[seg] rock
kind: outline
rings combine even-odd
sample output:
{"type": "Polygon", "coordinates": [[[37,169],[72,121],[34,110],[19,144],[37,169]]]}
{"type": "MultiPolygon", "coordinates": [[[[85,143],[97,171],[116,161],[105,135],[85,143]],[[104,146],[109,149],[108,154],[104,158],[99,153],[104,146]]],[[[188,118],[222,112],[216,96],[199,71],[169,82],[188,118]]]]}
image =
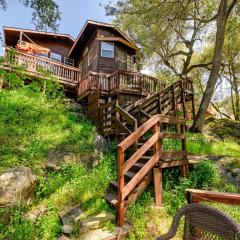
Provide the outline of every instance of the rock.
{"type": "Polygon", "coordinates": [[[38,178],[32,172],[30,168],[26,167],[16,167],[18,168],[13,168],[8,170],[1,175],[0,178],[0,206],[2,207],[11,206],[15,206],[23,203],[28,205],[31,201],[32,197],[34,193],[34,188],[38,178]]]}
{"type": "Polygon", "coordinates": [[[34,222],[35,221],[40,217],[41,217],[46,214],[48,210],[46,206],[43,205],[41,206],[42,205],[38,206],[38,208],[31,211],[26,214],[25,218],[30,220],[34,222]]]}
{"type": "Polygon", "coordinates": [[[90,152],[92,153],[82,153],[80,156],[80,163],[87,167],[87,168],[91,168],[90,169],[97,165],[99,163],[100,157],[98,154],[94,153],[90,152]]]}
{"type": "Polygon", "coordinates": [[[68,164],[75,163],[79,161],[79,156],[75,155],[75,154],[70,152],[66,152],[62,150],[60,150],[52,149],[51,151],[50,149],[48,156],[48,160],[45,165],[45,168],[51,170],[59,170],[63,164],[68,164]]]}
{"type": "Polygon", "coordinates": [[[103,212],[95,216],[91,216],[85,219],[81,222],[81,227],[80,231],[83,232],[93,229],[95,229],[99,228],[109,221],[114,221],[115,219],[115,215],[111,214],[112,213],[107,213],[103,212]]]}
{"type": "Polygon", "coordinates": [[[70,239],[63,235],[56,240],[70,240],[70,239]]]}
{"type": "Polygon", "coordinates": [[[73,226],[71,225],[63,225],[62,228],[62,232],[66,234],[70,234],[73,230],[73,226]]]}
{"type": "Polygon", "coordinates": [[[74,224],[78,219],[79,221],[80,216],[84,213],[83,212],[77,205],[77,207],[71,208],[61,213],[60,214],[61,221],[63,225],[69,225],[74,224]]]}
{"type": "Polygon", "coordinates": [[[78,238],[80,240],[105,240],[106,238],[113,237],[114,235],[113,233],[105,229],[97,229],[92,231],[91,231],[83,235],[78,238]]]}
{"type": "Polygon", "coordinates": [[[78,238],[78,240],[113,240],[117,239],[119,232],[121,235],[119,239],[125,239],[131,227],[129,227],[131,226],[126,224],[123,228],[121,228],[117,227],[112,230],[114,231],[110,231],[106,229],[97,229],[90,231],[86,233],[85,233],[78,238]]]}
{"type": "Polygon", "coordinates": [[[95,151],[98,152],[103,152],[107,150],[108,148],[108,144],[105,138],[100,135],[97,135],[94,140],[93,142],[95,151]]]}

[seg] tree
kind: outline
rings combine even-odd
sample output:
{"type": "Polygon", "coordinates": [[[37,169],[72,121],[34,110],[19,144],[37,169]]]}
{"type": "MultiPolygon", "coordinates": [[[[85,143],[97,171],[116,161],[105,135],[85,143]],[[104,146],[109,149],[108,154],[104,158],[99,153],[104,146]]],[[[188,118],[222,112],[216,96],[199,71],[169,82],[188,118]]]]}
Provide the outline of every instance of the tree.
{"type": "MultiPolygon", "coordinates": [[[[25,7],[29,7],[33,10],[32,17],[32,22],[35,26],[36,30],[45,30],[49,28],[54,31],[57,31],[59,26],[58,22],[60,19],[60,13],[58,5],[56,4],[54,0],[19,0],[19,2],[23,4],[25,7]]],[[[8,6],[9,2],[8,0],[0,0],[0,8],[4,11],[6,11],[8,6]]]]}
{"type": "Polygon", "coordinates": [[[192,74],[193,70],[198,70],[205,67],[210,73],[206,87],[203,91],[203,95],[197,115],[191,131],[201,131],[204,118],[208,107],[216,87],[217,80],[219,79],[219,73],[222,62],[222,49],[224,41],[225,30],[228,18],[237,3],[237,0],[200,0],[196,1],[186,0],[174,0],[170,1],[156,0],[147,1],[143,0],[118,0],[115,5],[110,4],[106,6],[107,14],[112,15],[116,17],[116,23],[120,24],[129,35],[140,44],[145,52],[147,57],[153,57],[156,64],[162,69],[167,68],[174,75],[180,76],[192,74]],[[196,58],[195,55],[200,53],[204,49],[204,45],[209,42],[209,37],[215,30],[215,22],[217,26],[216,36],[212,58],[209,60],[202,58],[200,62],[195,62],[196,58]]]}
{"type": "Polygon", "coordinates": [[[213,59],[212,67],[207,84],[206,88],[204,92],[198,112],[193,124],[192,129],[192,131],[197,132],[201,132],[204,120],[205,115],[210,102],[214,92],[217,81],[219,77],[219,73],[222,61],[222,51],[224,42],[224,38],[227,21],[230,14],[237,2],[237,0],[231,0],[233,1],[225,0],[221,0],[219,6],[218,10],[217,23],[217,30],[215,44],[213,59]]]}
{"type": "Polygon", "coordinates": [[[169,71],[173,75],[182,76],[187,75],[194,69],[211,65],[211,62],[196,62],[193,64],[192,59],[194,55],[196,46],[200,44],[204,37],[206,28],[216,17],[216,13],[214,11],[216,8],[216,1],[194,1],[184,0],[180,1],[176,0],[170,1],[163,1],[155,0],[151,1],[139,0],[119,0],[115,5],[110,4],[106,6],[107,15],[112,15],[116,17],[115,22],[123,28],[142,48],[146,58],[152,58],[154,65],[164,72],[169,71]]]}

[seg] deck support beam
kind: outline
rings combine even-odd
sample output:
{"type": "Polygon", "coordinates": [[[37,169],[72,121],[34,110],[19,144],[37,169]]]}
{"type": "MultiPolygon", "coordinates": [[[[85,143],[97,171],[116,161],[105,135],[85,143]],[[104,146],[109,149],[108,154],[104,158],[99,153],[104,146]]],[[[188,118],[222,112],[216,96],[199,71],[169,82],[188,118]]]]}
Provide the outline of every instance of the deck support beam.
{"type": "Polygon", "coordinates": [[[162,205],[162,169],[158,167],[156,167],[153,169],[154,177],[154,182],[155,198],[156,206],[159,207],[163,206],[162,205]]]}

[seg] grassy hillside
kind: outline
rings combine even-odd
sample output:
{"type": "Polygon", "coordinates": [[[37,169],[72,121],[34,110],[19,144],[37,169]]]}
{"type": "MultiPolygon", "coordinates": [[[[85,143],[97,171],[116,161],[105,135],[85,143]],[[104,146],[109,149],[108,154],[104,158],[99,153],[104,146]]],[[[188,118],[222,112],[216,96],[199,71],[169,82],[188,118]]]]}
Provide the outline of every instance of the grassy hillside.
{"type": "MultiPolygon", "coordinates": [[[[61,226],[59,214],[66,206],[79,204],[84,211],[86,216],[105,211],[115,212],[107,204],[104,199],[104,195],[110,180],[116,178],[117,174],[116,168],[117,164],[115,143],[111,144],[108,152],[103,154],[98,165],[91,170],[78,163],[66,164],[58,171],[48,171],[44,168],[50,150],[59,150],[76,154],[92,153],[94,149],[93,140],[96,133],[96,129],[81,112],[79,105],[73,104],[63,98],[57,98],[53,99],[51,94],[45,94],[30,87],[18,87],[17,89],[3,90],[0,94],[0,171],[17,166],[29,166],[39,178],[35,193],[33,202],[31,206],[19,206],[10,210],[10,222],[6,224],[0,224],[0,239],[27,240],[37,239],[42,240],[57,239],[61,232],[61,226]],[[27,218],[29,214],[37,211],[44,208],[44,214],[33,221],[27,218]]],[[[151,187],[142,195],[137,203],[130,207],[126,217],[133,223],[133,228],[128,239],[153,239],[158,235],[166,232],[171,223],[172,217],[178,208],[186,203],[184,192],[186,188],[201,188],[235,192],[239,191],[232,185],[227,183],[220,177],[217,165],[210,160],[196,165],[191,171],[188,179],[179,178],[179,169],[167,170],[164,173],[164,208],[158,210],[154,207],[154,195],[151,187]]],[[[221,142],[202,135],[189,134],[188,149],[192,154],[210,154],[221,155],[228,154],[240,157],[239,145],[231,140],[221,142]]],[[[240,221],[239,208],[225,207],[228,212],[235,218],[240,221]]],[[[71,238],[78,236],[79,227],[77,224],[71,238]]],[[[0,209],[0,218],[5,214],[6,210],[0,209]]],[[[108,229],[113,224],[107,224],[108,229]]],[[[169,143],[174,148],[174,143],[169,143]]]]}
{"type": "MultiPolygon", "coordinates": [[[[20,88],[12,91],[5,90],[0,93],[0,153],[1,171],[16,166],[29,166],[38,175],[39,179],[35,194],[34,201],[31,207],[20,206],[11,210],[11,222],[7,225],[0,225],[0,239],[25,239],[55,239],[60,233],[61,226],[58,214],[65,206],[72,204],[80,204],[85,212],[86,216],[100,212],[104,210],[111,211],[103,198],[106,189],[110,180],[114,175],[115,157],[111,154],[106,153],[102,158],[98,166],[91,170],[87,169],[78,163],[74,164],[66,165],[56,172],[49,172],[44,169],[48,154],[51,149],[59,149],[76,154],[93,151],[93,141],[96,131],[94,127],[84,116],[81,112],[78,106],[74,105],[63,99],[50,99],[45,95],[27,88],[20,88]],[[48,211],[35,222],[25,219],[26,214],[31,211],[45,207],[48,211]]],[[[5,214],[2,209],[0,214],[5,214]]]]}

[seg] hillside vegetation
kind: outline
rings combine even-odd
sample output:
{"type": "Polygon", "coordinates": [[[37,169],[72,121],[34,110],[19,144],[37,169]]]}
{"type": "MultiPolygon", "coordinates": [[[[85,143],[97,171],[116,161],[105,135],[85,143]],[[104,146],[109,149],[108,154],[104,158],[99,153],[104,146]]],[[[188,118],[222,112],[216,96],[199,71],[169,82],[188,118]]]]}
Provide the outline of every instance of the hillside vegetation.
{"type": "MultiPolygon", "coordinates": [[[[116,179],[117,173],[116,143],[109,144],[109,150],[100,155],[99,163],[91,169],[77,162],[65,164],[59,170],[49,171],[45,167],[50,151],[55,150],[72,153],[81,156],[85,154],[94,152],[94,138],[97,133],[95,128],[83,114],[79,105],[65,98],[60,94],[53,98],[51,91],[43,93],[42,88],[30,86],[19,86],[4,89],[0,94],[0,158],[1,163],[0,168],[1,172],[17,166],[29,166],[38,177],[38,181],[35,190],[33,201],[31,205],[22,205],[9,209],[0,208],[0,219],[6,215],[10,216],[7,223],[0,223],[0,239],[29,240],[35,239],[44,240],[57,239],[61,234],[61,224],[59,214],[66,206],[79,204],[84,211],[84,217],[105,211],[115,213],[104,200],[104,196],[110,180],[116,179]],[[27,216],[41,209],[45,209],[41,215],[33,220],[27,216]]],[[[238,192],[239,190],[233,185],[224,181],[220,176],[218,167],[213,161],[205,161],[194,166],[188,179],[179,178],[179,169],[165,170],[164,175],[164,208],[158,210],[154,207],[154,195],[151,186],[129,210],[126,216],[133,226],[128,239],[153,239],[158,235],[166,232],[171,224],[172,217],[180,206],[186,203],[184,193],[186,188],[193,188],[214,189],[222,191],[238,192]]],[[[230,141],[226,142],[220,142],[201,135],[189,134],[188,147],[191,153],[206,154],[217,154],[222,155],[230,153],[236,156],[240,156],[238,144],[230,141]],[[219,149],[221,144],[226,144],[226,148],[219,149]],[[232,151],[235,146],[235,152],[232,151]]],[[[239,208],[224,207],[236,220],[240,221],[239,208]]],[[[75,224],[73,233],[68,237],[73,238],[78,237],[80,225],[75,224]]],[[[108,222],[105,227],[112,229],[115,223],[108,222]]],[[[174,147],[175,142],[171,143],[174,147]]]]}

